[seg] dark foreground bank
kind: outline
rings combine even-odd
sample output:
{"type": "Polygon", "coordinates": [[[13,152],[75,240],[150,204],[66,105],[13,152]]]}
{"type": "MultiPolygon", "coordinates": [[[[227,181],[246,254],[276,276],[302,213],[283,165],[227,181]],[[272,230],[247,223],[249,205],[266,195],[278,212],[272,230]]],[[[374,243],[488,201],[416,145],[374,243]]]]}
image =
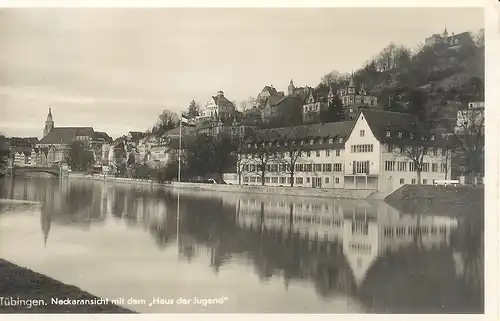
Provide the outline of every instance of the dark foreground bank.
{"type": "Polygon", "coordinates": [[[112,304],[95,304],[101,303],[99,298],[76,287],[64,284],[41,274],[37,273],[4,260],[0,259],[0,313],[136,313],[132,311],[112,304]],[[69,301],[68,299],[73,300],[72,304],[64,304],[64,301],[58,301],[62,304],[57,304],[52,302],[52,298],[69,301]],[[91,304],[76,304],[77,300],[89,300],[84,302],[91,304]]]}

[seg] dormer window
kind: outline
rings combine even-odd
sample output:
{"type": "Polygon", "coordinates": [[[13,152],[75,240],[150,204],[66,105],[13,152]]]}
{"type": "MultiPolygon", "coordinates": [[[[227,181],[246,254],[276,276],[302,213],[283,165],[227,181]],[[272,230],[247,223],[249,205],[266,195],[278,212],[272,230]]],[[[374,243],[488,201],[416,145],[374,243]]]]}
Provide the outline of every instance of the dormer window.
{"type": "Polygon", "coordinates": [[[313,145],[314,144],[314,140],[312,139],[309,141],[310,145],[313,145]]]}
{"type": "Polygon", "coordinates": [[[329,143],[332,144],[334,143],[334,139],[333,138],[329,138],[329,143]]]}
{"type": "Polygon", "coordinates": [[[288,146],[288,142],[286,140],[284,143],[284,146],[288,146]]]}
{"type": "Polygon", "coordinates": [[[280,147],[280,143],[279,140],[276,144],[277,147],[280,147]]]}
{"type": "Polygon", "coordinates": [[[258,146],[256,142],[254,145],[255,148],[258,148],[258,146]]]}
{"type": "Polygon", "coordinates": [[[435,135],[431,135],[431,140],[435,140],[435,135]]]}
{"type": "Polygon", "coordinates": [[[320,139],[320,144],[324,144],[324,139],[320,139]]]}
{"type": "Polygon", "coordinates": [[[342,143],[343,142],[343,138],[341,138],[343,137],[339,138],[339,143],[342,143]]]}
{"type": "Polygon", "coordinates": [[[391,135],[390,131],[386,131],[386,137],[390,137],[391,135]]]}
{"type": "Polygon", "coordinates": [[[413,133],[410,133],[409,135],[410,139],[413,139],[414,137],[413,133]]]}
{"type": "Polygon", "coordinates": [[[272,142],[269,142],[268,145],[270,147],[272,147],[272,142]]]}
{"type": "Polygon", "coordinates": [[[426,140],[426,138],[423,134],[422,136],[422,140],[426,140]]]}
{"type": "Polygon", "coordinates": [[[251,148],[252,146],[253,145],[249,143],[248,146],[248,148],[251,148]]]}
{"type": "Polygon", "coordinates": [[[399,132],[398,135],[399,138],[402,138],[403,137],[403,133],[401,132],[399,132]]]}

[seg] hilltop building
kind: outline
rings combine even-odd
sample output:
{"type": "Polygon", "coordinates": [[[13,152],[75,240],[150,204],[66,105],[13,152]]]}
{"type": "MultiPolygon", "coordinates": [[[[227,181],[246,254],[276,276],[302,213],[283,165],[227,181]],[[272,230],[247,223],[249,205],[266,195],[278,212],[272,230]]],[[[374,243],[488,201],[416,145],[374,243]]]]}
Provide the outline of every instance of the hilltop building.
{"type": "Polygon", "coordinates": [[[346,88],[338,88],[337,94],[340,99],[341,100],[345,110],[345,113],[348,119],[355,119],[359,112],[360,108],[367,107],[376,108],[377,104],[377,97],[373,95],[365,88],[364,84],[361,84],[359,88],[355,85],[354,76],[352,73],[349,84],[346,88]]]}
{"type": "Polygon", "coordinates": [[[473,45],[474,41],[472,36],[470,32],[464,32],[456,35],[452,32],[449,36],[446,26],[442,34],[435,34],[425,39],[425,46],[432,46],[441,44],[446,45],[450,47],[461,45],[473,45]]]}

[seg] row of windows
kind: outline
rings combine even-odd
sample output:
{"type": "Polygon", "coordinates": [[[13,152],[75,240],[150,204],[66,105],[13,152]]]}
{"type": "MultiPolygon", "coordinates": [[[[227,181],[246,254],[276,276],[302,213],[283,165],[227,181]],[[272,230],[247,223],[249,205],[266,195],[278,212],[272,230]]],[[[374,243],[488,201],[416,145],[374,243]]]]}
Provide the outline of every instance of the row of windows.
{"type": "MultiPolygon", "coordinates": [[[[261,147],[266,147],[266,146],[270,147],[274,146],[279,147],[282,145],[279,141],[274,144],[272,143],[274,142],[270,142],[264,143],[266,142],[256,143],[248,143],[248,148],[252,148],[252,147],[256,148],[261,147]]],[[[317,141],[320,144],[332,144],[336,141],[335,140],[334,138],[324,139],[322,138],[317,141]]],[[[306,145],[306,140],[295,140],[291,142],[293,146],[298,145],[306,145]]],[[[313,145],[316,141],[317,140],[313,139],[308,139],[309,145],[313,145]]],[[[341,137],[339,138],[338,139],[338,143],[343,143],[343,138],[341,137]]],[[[283,142],[283,146],[288,146],[288,142],[286,141],[284,142],[283,142]]]]}
{"type": "MultiPolygon", "coordinates": [[[[407,138],[414,139],[416,135],[412,134],[414,133],[409,133],[408,135],[404,135],[403,132],[398,132],[397,135],[398,138],[409,137],[407,138]]],[[[387,130],[386,133],[386,137],[391,137],[391,131],[387,130]]],[[[420,138],[423,140],[427,140],[427,136],[425,135],[420,135],[420,138]]],[[[435,140],[435,135],[430,135],[430,140],[435,140]]]]}
{"type": "Polygon", "coordinates": [[[369,152],[373,152],[373,144],[362,144],[360,145],[351,145],[351,153],[360,153],[369,152]]]}
{"type": "MultiPolygon", "coordinates": [[[[291,184],[291,178],[289,177],[265,177],[265,183],[282,184],[291,184]]],[[[252,177],[244,177],[243,179],[243,183],[262,183],[262,179],[260,176],[256,177],[252,177]]],[[[302,177],[295,177],[295,185],[303,185],[304,183],[304,178],[302,177]]],[[[324,184],[330,184],[330,177],[325,177],[321,180],[323,180],[324,184]]],[[[311,182],[311,177],[306,177],[306,184],[310,184],[311,182]]],[[[335,177],[335,184],[339,184],[341,182],[340,181],[339,177],[335,177]]],[[[316,179],[321,179],[321,177],[317,177],[316,179]]]]}
{"type": "MultiPolygon", "coordinates": [[[[416,170],[415,163],[413,162],[389,161],[385,161],[385,171],[395,171],[397,167],[397,171],[406,172],[406,171],[415,172],[416,170]]],[[[422,163],[421,170],[423,172],[429,172],[429,168],[433,172],[437,172],[446,173],[448,169],[447,164],[429,163],[422,163]]]]}
{"type": "MultiPolygon", "coordinates": [[[[335,164],[327,163],[321,164],[295,164],[295,172],[342,172],[342,163],[333,163],[335,164]]],[[[266,172],[290,172],[290,164],[266,164],[266,172]]],[[[256,172],[260,170],[260,166],[253,164],[245,164],[242,169],[246,172],[256,172]]]]}
{"type": "Polygon", "coordinates": [[[383,233],[384,237],[390,237],[407,235],[412,236],[416,233],[419,235],[438,235],[438,233],[442,235],[447,233],[447,226],[422,226],[418,227],[412,226],[401,226],[399,227],[385,227],[383,233]]]}
{"type": "MultiPolygon", "coordinates": [[[[441,154],[443,156],[449,155],[449,154],[451,150],[445,148],[441,148],[433,147],[435,148],[430,148],[428,155],[432,155],[436,156],[439,154],[441,154]]],[[[396,147],[392,145],[387,145],[386,148],[387,148],[387,152],[392,153],[404,153],[404,151],[402,147],[396,147]]]]}

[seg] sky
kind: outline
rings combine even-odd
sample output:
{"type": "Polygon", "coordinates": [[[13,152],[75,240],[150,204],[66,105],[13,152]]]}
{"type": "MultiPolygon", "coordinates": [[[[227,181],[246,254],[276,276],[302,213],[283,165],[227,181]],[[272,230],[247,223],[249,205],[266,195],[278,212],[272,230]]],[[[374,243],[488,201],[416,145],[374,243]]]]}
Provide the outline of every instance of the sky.
{"type": "Polygon", "coordinates": [[[41,136],[48,109],[52,108],[55,126],[93,126],[95,130],[104,131],[115,138],[131,131],[143,131],[153,125],[162,110],[167,109],[177,112],[186,109],[193,99],[203,106],[218,90],[223,90],[227,98],[237,103],[251,96],[256,97],[265,85],[272,85],[279,90],[285,91],[291,78],[297,86],[316,86],[323,75],[331,71],[350,72],[359,68],[391,42],[413,47],[423,42],[425,37],[442,32],[446,25],[448,32],[477,31],[484,26],[483,9],[469,8],[210,8],[90,9],[86,8],[45,9],[0,9],[0,133],[10,136],[41,136]]]}

